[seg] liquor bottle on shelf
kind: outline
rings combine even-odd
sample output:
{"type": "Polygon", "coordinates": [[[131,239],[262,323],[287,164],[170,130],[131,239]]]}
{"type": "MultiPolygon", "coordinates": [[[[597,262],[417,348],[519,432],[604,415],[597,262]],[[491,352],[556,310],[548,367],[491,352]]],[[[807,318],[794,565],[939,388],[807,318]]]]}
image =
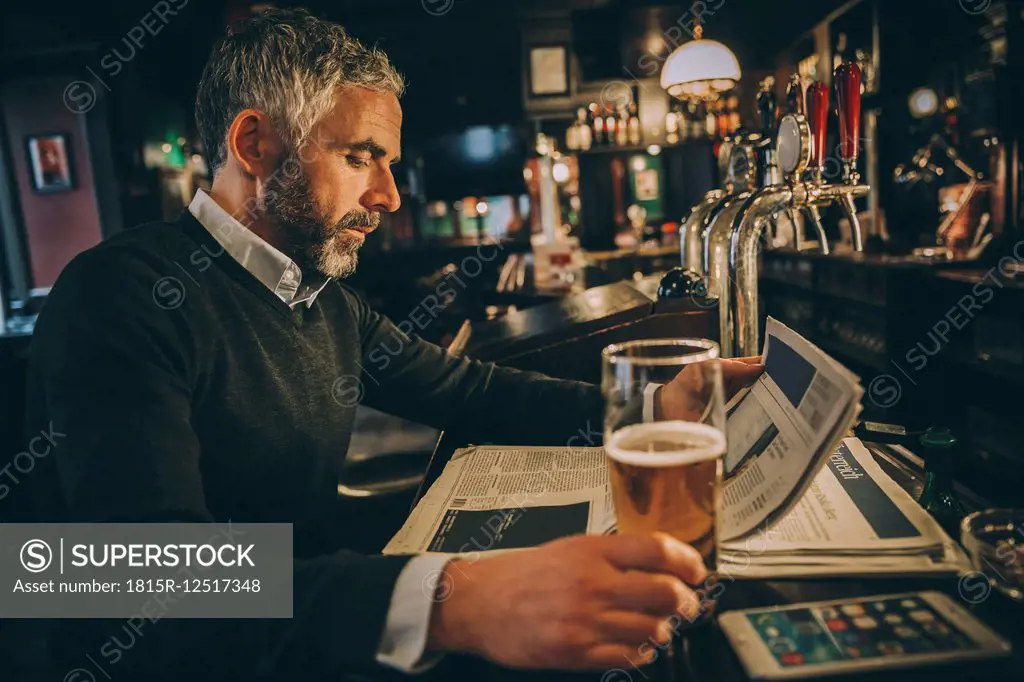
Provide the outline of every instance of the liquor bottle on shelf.
{"type": "Polygon", "coordinates": [[[678,140],[681,142],[685,141],[690,138],[692,130],[691,129],[690,121],[687,115],[687,109],[681,105],[676,108],[676,123],[678,134],[678,140]]]}
{"type": "Polygon", "coordinates": [[[617,140],[617,120],[613,109],[610,104],[605,104],[604,110],[605,112],[605,122],[606,144],[611,145],[615,145],[617,140]]]}
{"type": "Polygon", "coordinates": [[[688,113],[688,117],[690,121],[690,137],[696,139],[705,137],[705,118],[701,108],[696,103],[690,102],[687,105],[688,113]]]}
{"type": "Polygon", "coordinates": [[[717,119],[716,113],[714,108],[716,103],[712,102],[705,103],[705,133],[708,138],[715,139],[718,137],[717,119]]]}
{"type": "Polygon", "coordinates": [[[626,107],[623,106],[618,108],[616,119],[616,136],[615,141],[617,146],[626,146],[628,143],[628,115],[626,107]]]}
{"type": "Polygon", "coordinates": [[[566,147],[570,150],[576,151],[589,149],[591,145],[591,129],[586,120],[586,109],[580,107],[577,111],[577,117],[569,127],[566,134],[566,147]]]}
{"type": "Polygon", "coordinates": [[[591,123],[593,131],[592,141],[595,146],[599,146],[605,144],[605,123],[602,110],[596,103],[590,103],[589,108],[591,119],[591,123]]]}
{"type": "Polygon", "coordinates": [[[628,135],[628,142],[632,145],[640,145],[642,138],[640,120],[635,102],[631,102],[628,108],[628,120],[627,125],[628,135]]]}
{"type": "Polygon", "coordinates": [[[668,110],[665,115],[664,125],[666,134],[666,140],[668,144],[677,144],[680,140],[680,123],[682,118],[678,102],[672,102],[668,110]]]}
{"type": "Polygon", "coordinates": [[[590,149],[592,145],[592,130],[587,120],[587,110],[581,106],[577,111],[577,119],[575,125],[577,128],[578,149],[585,151],[590,149]]]}
{"type": "Polygon", "coordinates": [[[680,115],[678,102],[672,102],[668,110],[665,115],[664,127],[667,134],[678,133],[679,127],[679,119],[680,115]]]}
{"type": "Polygon", "coordinates": [[[577,151],[580,147],[578,128],[575,121],[567,128],[565,137],[566,143],[566,148],[571,151],[577,151]]]}

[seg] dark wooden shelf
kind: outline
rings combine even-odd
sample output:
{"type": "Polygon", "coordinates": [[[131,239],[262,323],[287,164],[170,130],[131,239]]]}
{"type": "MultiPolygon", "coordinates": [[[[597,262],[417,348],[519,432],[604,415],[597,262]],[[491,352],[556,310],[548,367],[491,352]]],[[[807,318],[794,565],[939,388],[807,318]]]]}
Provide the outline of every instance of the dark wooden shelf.
{"type": "Polygon", "coordinates": [[[674,144],[669,144],[662,142],[646,142],[639,145],[627,145],[623,146],[609,145],[594,146],[587,150],[567,150],[563,153],[584,156],[618,153],[628,154],[629,153],[647,153],[648,146],[655,145],[659,146],[663,153],[672,149],[681,148],[698,144],[712,144],[716,141],[709,138],[694,138],[674,144]]]}
{"type": "Polygon", "coordinates": [[[759,279],[762,286],[767,284],[773,287],[778,287],[784,290],[790,290],[794,292],[798,292],[804,294],[817,294],[813,286],[804,284],[800,282],[792,280],[787,280],[775,277],[762,273],[759,279]]]}
{"type": "Polygon", "coordinates": [[[975,372],[997,380],[1024,384],[1024,365],[1017,364],[1000,360],[985,360],[974,358],[967,358],[951,355],[949,359],[953,365],[963,370],[975,372]]]}
{"type": "Polygon", "coordinates": [[[1013,279],[1000,277],[997,269],[994,274],[992,269],[985,270],[977,269],[969,270],[944,270],[936,273],[936,277],[942,280],[974,285],[983,282],[987,282],[989,286],[1000,288],[1020,290],[1024,288],[1024,276],[1013,279]]]}
{"type": "Polygon", "coordinates": [[[884,301],[872,300],[861,297],[821,290],[801,283],[761,276],[760,281],[760,286],[766,286],[780,293],[790,293],[810,300],[814,298],[823,299],[828,302],[835,303],[849,304],[878,311],[886,311],[886,305],[884,301]]]}

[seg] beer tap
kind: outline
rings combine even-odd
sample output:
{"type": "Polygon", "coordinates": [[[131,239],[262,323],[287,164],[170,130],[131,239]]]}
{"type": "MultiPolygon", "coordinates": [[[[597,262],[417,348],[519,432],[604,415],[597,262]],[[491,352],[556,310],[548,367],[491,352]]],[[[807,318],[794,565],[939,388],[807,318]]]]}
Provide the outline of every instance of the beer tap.
{"type": "Polygon", "coordinates": [[[703,257],[703,235],[707,220],[716,213],[723,200],[733,193],[734,189],[731,182],[726,180],[724,189],[713,189],[705,193],[700,203],[691,208],[691,212],[684,222],[680,231],[682,266],[686,269],[692,270],[703,276],[704,272],[703,257]]]}
{"type": "MultiPolygon", "coordinates": [[[[854,62],[845,62],[836,67],[835,80],[840,133],[840,156],[843,166],[843,186],[849,188],[858,187],[859,175],[856,169],[860,142],[861,91],[861,68],[854,62]]],[[[841,193],[840,205],[850,224],[853,250],[863,252],[863,239],[854,201],[855,194],[852,190],[841,193]]],[[[864,194],[869,190],[866,186],[861,186],[865,189],[857,195],[864,194]]]]}
{"type": "MultiPolygon", "coordinates": [[[[795,113],[785,116],[779,126],[778,144],[780,168],[787,176],[787,182],[763,188],[748,199],[742,213],[736,218],[731,240],[730,263],[735,285],[734,336],[737,355],[753,355],[760,352],[758,296],[758,248],[766,223],[779,212],[792,208],[817,207],[837,202],[850,221],[855,250],[862,251],[862,242],[853,199],[868,192],[870,188],[860,184],[855,168],[859,141],[859,69],[856,64],[844,63],[837,68],[835,75],[840,126],[840,155],[844,166],[843,183],[826,184],[817,180],[824,162],[825,123],[827,119],[827,89],[823,96],[817,84],[808,90],[807,111],[815,121],[814,134],[805,117],[795,113]],[[802,174],[810,167],[812,156],[816,167],[810,180],[804,180],[802,174]]],[[[819,219],[815,222],[824,238],[819,219]]]]}
{"type": "Polygon", "coordinates": [[[758,118],[762,126],[761,133],[752,133],[738,140],[731,152],[728,173],[735,185],[735,193],[726,197],[718,206],[715,214],[709,216],[703,236],[703,270],[708,295],[719,300],[719,337],[721,357],[733,357],[734,345],[734,331],[732,281],[730,266],[730,251],[734,223],[746,208],[748,201],[754,196],[759,183],[772,180],[778,172],[773,151],[771,143],[776,127],[776,114],[775,98],[770,89],[775,80],[769,78],[761,82],[761,90],[756,101],[758,118]],[[765,150],[759,165],[757,150],[765,150]]]}
{"type": "Polygon", "coordinates": [[[732,171],[731,156],[738,143],[736,136],[721,140],[717,157],[717,167],[722,189],[713,189],[705,193],[700,203],[692,207],[680,230],[681,247],[681,259],[683,268],[692,270],[703,277],[705,273],[704,242],[708,225],[720,209],[722,205],[736,190],[736,176],[732,171]]]}
{"type": "Polygon", "coordinates": [[[788,113],[793,114],[805,115],[805,104],[802,80],[798,73],[793,73],[787,84],[786,95],[787,107],[788,113]]]}
{"type": "Polygon", "coordinates": [[[756,193],[752,190],[749,189],[727,197],[722,203],[716,215],[712,217],[705,233],[704,246],[704,271],[706,288],[710,297],[719,299],[719,337],[721,357],[729,358],[734,356],[733,330],[734,326],[732,304],[732,278],[730,273],[729,258],[733,222],[745,209],[749,200],[756,193]]]}
{"type": "MultiPolygon", "coordinates": [[[[824,171],[829,103],[829,89],[824,83],[816,82],[809,86],[805,101],[806,120],[810,135],[808,146],[811,153],[811,166],[806,181],[816,186],[824,185],[824,171]]],[[[804,204],[803,212],[818,234],[821,252],[827,256],[830,251],[819,208],[813,203],[804,204]]],[[[805,135],[798,119],[794,122],[787,122],[787,131],[790,131],[794,123],[798,129],[795,134],[805,135]]],[[[800,164],[798,159],[795,163],[800,164]]]]}
{"type": "Polygon", "coordinates": [[[755,162],[752,149],[743,136],[735,135],[721,141],[717,158],[718,172],[724,189],[714,189],[706,192],[700,203],[691,208],[691,212],[684,222],[680,231],[682,266],[696,272],[704,278],[707,274],[707,247],[706,242],[709,227],[726,204],[736,193],[754,188],[756,181],[754,170],[755,162]]]}
{"type": "MultiPolygon", "coordinates": [[[[789,114],[807,117],[807,108],[802,80],[798,72],[791,75],[787,86],[786,93],[787,109],[789,114]]],[[[804,244],[803,226],[797,216],[797,210],[790,207],[786,211],[793,226],[794,232],[794,249],[800,252],[806,248],[804,244]]],[[[807,218],[818,230],[822,252],[827,255],[829,251],[827,242],[817,209],[815,207],[813,216],[809,211],[805,211],[807,218]]]]}
{"type": "Polygon", "coordinates": [[[768,76],[759,83],[759,91],[756,98],[756,105],[763,136],[761,143],[763,151],[763,161],[761,186],[765,187],[775,185],[781,182],[775,147],[775,140],[778,122],[776,97],[773,90],[775,80],[773,76],[768,76]]]}

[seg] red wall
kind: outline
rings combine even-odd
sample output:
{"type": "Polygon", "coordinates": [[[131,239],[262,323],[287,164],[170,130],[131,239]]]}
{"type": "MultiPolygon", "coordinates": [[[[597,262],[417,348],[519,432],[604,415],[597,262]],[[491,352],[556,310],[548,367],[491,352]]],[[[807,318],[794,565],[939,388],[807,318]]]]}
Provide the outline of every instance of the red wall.
{"type": "Polygon", "coordinates": [[[65,265],[78,254],[101,241],[99,213],[86,137],[83,115],[74,113],[64,106],[64,91],[72,79],[56,77],[19,80],[6,83],[0,93],[0,109],[3,115],[18,196],[30,258],[32,287],[50,287],[65,265]],[[33,190],[25,136],[41,133],[64,133],[69,135],[71,163],[75,186],[71,191],[39,195],[33,190]]]}

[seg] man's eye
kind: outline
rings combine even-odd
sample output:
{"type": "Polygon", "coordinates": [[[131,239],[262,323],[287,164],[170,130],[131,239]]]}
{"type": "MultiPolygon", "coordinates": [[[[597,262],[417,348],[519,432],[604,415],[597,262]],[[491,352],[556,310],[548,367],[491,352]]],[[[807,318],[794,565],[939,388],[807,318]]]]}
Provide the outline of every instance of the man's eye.
{"type": "Polygon", "coordinates": [[[370,162],[370,159],[350,155],[346,157],[349,163],[352,167],[359,168],[364,168],[368,166],[370,162]]]}

